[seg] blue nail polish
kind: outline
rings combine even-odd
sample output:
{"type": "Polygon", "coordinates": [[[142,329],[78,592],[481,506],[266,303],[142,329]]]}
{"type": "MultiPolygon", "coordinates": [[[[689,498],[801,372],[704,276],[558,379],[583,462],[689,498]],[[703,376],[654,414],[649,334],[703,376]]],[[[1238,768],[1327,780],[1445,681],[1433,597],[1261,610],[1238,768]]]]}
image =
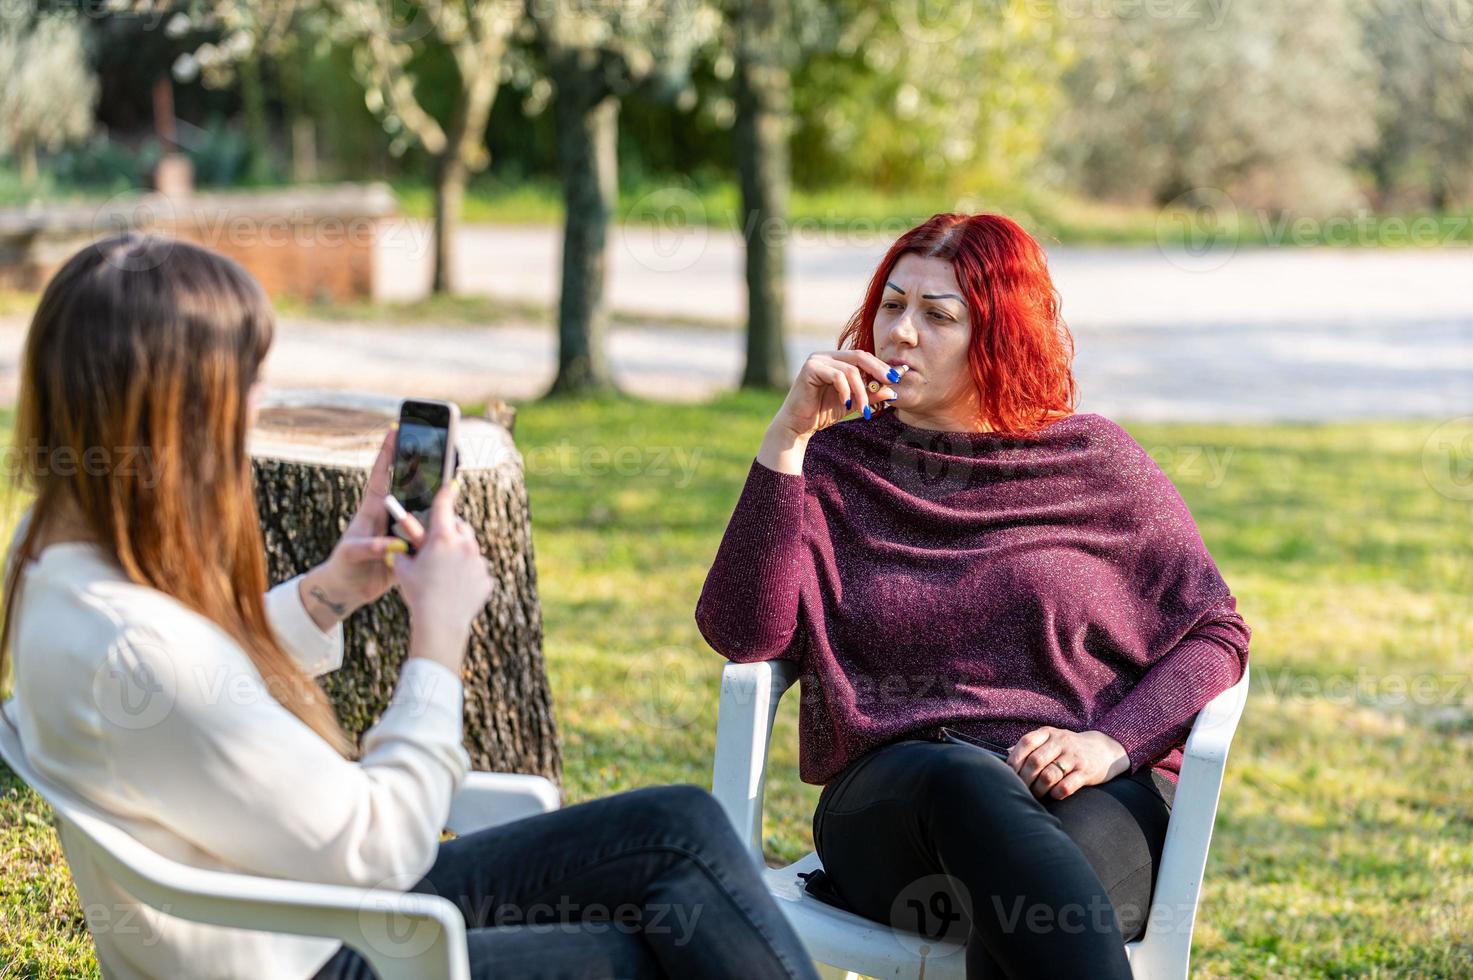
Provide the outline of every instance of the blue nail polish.
{"type": "Polygon", "coordinates": [[[845,406],[846,410],[852,409],[852,399],[846,399],[845,406]]]}
{"type": "Polygon", "coordinates": [[[893,383],[899,381],[901,376],[899,370],[892,367],[888,371],[887,376],[888,380],[893,383]]]}
{"type": "Polygon", "coordinates": [[[867,404],[863,409],[863,416],[867,421],[872,417],[872,409],[867,404]]]}

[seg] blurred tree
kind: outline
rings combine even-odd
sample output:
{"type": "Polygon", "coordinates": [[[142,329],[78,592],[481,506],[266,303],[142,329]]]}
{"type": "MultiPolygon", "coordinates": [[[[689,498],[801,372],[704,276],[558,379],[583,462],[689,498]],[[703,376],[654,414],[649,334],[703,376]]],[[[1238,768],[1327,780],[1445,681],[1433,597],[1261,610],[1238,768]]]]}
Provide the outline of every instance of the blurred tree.
{"type": "Polygon", "coordinates": [[[205,45],[176,67],[176,74],[204,73],[207,82],[238,74],[248,127],[258,140],[265,140],[264,101],[260,93],[260,63],[264,56],[278,62],[278,86],[290,120],[294,179],[311,179],[316,173],[316,131],[308,107],[312,58],[330,58],[334,44],[351,50],[354,75],[363,87],[366,104],[392,139],[390,149],[396,156],[417,145],[430,157],[434,194],[432,291],[449,292],[455,240],[468,176],[490,162],[485,146],[486,127],[506,65],[508,41],[523,13],[518,0],[195,0],[221,28],[222,41],[205,45]],[[423,92],[420,85],[426,71],[443,90],[423,92]],[[449,55],[450,79],[442,71],[442,53],[449,55]]]}
{"type": "Polygon", "coordinates": [[[906,0],[882,6],[853,0],[730,0],[725,4],[731,65],[736,160],[741,192],[748,303],[747,357],[742,386],[785,388],[790,381],[784,350],[785,244],[789,234],[787,203],[795,158],[799,182],[809,186],[857,183],[896,188],[941,184],[972,197],[1026,181],[1043,148],[1047,124],[1056,106],[1063,58],[1053,6],[991,0],[906,0]]]}
{"type": "Polygon", "coordinates": [[[1378,67],[1379,95],[1376,107],[1380,138],[1364,155],[1383,204],[1426,204],[1439,211],[1473,202],[1473,36],[1464,25],[1436,20],[1443,11],[1436,3],[1409,4],[1388,0],[1366,0],[1360,5],[1366,47],[1378,67]]]}
{"type": "Polygon", "coordinates": [[[1067,76],[1069,105],[1054,133],[1056,151],[1069,181],[1089,195],[1153,201],[1159,205],[1212,190],[1226,192],[1241,205],[1323,211],[1354,202],[1359,195],[1346,163],[1375,137],[1375,76],[1363,49],[1351,0],[1236,0],[1226,5],[1195,4],[1078,18],[1071,22],[1069,34],[1078,56],[1067,76]]]}
{"type": "Polygon", "coordinates": [[[488,165],[485,131],[502,77],[510,39],[523,14],[520,0],[415,0],[401,4],[388,0],[315,0],[333,13],[330,37],[353,46],[355,69],[365,87],[369,105],[395,139],[398,152],[417,142],[433,159],[435,249],[432,292],[449,292],[455,238],[469,174],[488,165]],[[446,49],[453,57],[457,80],[448,120],[443,124],[427,111],[416,84],[416,69],[427,49],[446,49]]]}
{"type": "Polygon", "coordinates": [[[617,202],[618,178],[617,142],[619,106],[623,98],[640,86],[658,98],[673,98],[688,87],[692,54],[715,32],[719,15],[702,0],[526,0],[526,8],[551,84],[558,160],[565,211],[559,312],[559,364],[550,395],[585,394],[615,388],[607,355],[608,314],[605,296],[608,226],[617,202]]]}
{"type": "Polygon", "coordinates": [[[1066,61],[1059,3],[1024,0],[902,0],[877,5],[864,0],[827,0],[822,35],[794,74],[794,181],[801,187],[859,184],[894,189],[943,186],[950,193],[974,198],[1031,182],[1061,100],[1060,80],[1066,61]]]}
{"type": "Polygon", "coordinates": [[[303,65],[325,25],[316,6],[297,0],[195,0],[186,8],[177,11],[164,23],[167,36],[182,39],[198,34],[208,38],[175,60],[171,72],[181,82],[200,80],[207,88],[219,90],[233,85],[239,90],[244,127],[250,151],[247,177],[257,184],[272,179],[271,131],[267,113],[267,84],[263,74],[267,62],[277,66],[276,88],[288,116],[293,180],[310,180],[316,169],[314,131],[300,82],[303,65]]]}
{"type": "Polygon", "coordinates": [[[734,51],[732,82],[734,105],[734,151],[741,195],[741,231],[744,242],[747,299],[746,362],[740,385],[749,388],[786,388],[791,381],[785,351],[786,317],[786,246],[791,175],[790,144],[793,125],[791,73],[807,49],[811,49],[825,33],[816,29],[823,7],[808,0],[730,0],[725,6],[730,48],[734,51]]]}
{"type": "Polygon", "coordinates": [[[70,141],[85,139],[93,130],[93,109],[99,89],[87,59],[81,27],[74,18],[55,14],[38,15],[24,5],[0,3],[0,92],[0,154],[12,158],[25,185],[35,184],[38,174],[38,151],[54,152],[70,141]]]}

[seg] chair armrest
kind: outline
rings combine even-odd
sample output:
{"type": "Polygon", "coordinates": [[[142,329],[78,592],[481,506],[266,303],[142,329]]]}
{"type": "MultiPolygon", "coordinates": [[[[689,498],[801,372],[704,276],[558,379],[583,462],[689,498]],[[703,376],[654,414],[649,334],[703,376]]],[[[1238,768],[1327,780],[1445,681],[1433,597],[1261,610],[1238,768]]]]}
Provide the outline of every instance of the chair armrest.
{"type": "Polygon", "coordinates": [[[158,855],[119,829],[99,819],[69,808],[57,811],[63,837],[75,834],[84,839],[70,853],[86,853],[99,869],[132,897],[171,916],[214,925],[333,939],[352,947],[371,965],[380,980],[469,980],[464,920],[457,906],[442,897],[396,890],[392,885],[369,889],[261,877],[197,868],[158,855]]]}
{"type": "Polygon", "coordinates": [[[1192,935],[1229,749],[1250,690],[1247,665],[1239,682],[1216,697],[1199,712],[1187,741],[1148,920],[1146,936],[1132,966],[1140,977],[1186,977],[1183,966],[1189,962],[1192,935]]]}
{"type": "MultiPolygon", "coordinates": [[[[386,880],[371,888],[303,882],[194,867],[158,854],[76,797],[46,782],[29,766],[14,727],[0,719],[0,758],[51,805],[68,861],[84,857],[134,899],[171,916],[207,924],[338,940],[360,953],[381,980],[469,980],[464,918],[454,903],[438,896],[405,892],[415,881],[386,880]]],[[[465,781],[473,800],[511,801],[505,812],[515,811],[521,795],[556,806],[556,790],[542,778],[471,773],[465,781]]]]}
{"type": "Polygon", "coordinates": [[[560,794],[555,784],[543,776],[525,774],[470,772],[452,801],[446,828],[457,834],[463,835],[516,820],[556,810],[560,805],[560,794]]]}
{"type": "Polygon", "coordinates": [[[738,833],[762,864],[762,821],[765,787],[765,774],[772,726],[781,697],[798,679],[802,668],[796,663],[786,659],[743,664],[729,663],[723,669],[713,776],[713,793],[738,833]]]}

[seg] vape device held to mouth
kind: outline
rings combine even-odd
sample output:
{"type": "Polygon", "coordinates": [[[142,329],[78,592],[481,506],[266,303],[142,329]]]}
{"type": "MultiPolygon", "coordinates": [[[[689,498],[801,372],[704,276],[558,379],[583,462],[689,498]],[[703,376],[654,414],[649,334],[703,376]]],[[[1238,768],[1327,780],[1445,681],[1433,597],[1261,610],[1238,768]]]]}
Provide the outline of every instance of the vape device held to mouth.
{"type": "Polygon", "coordinates": [[[415,546],[401,525],[407,514],[413,514],[423,526],[427,525],[429,512],[435,494],[454,478],[457,464],[456,433],[459,417],[459,407],[450,402],[423,400],[405,400],[401,407],[395,445],[391,486],[386,505],[394,519],[390,532],[409,544],[409,553],[414,554],[415,546]]]}
{"type": "Polygon", "coordinates": [[[959,744],[966,745],[986,751],[1006,761],[1010,752],[1010,748],[963,733],[947,727],[942,727],[939,731],[941,739],[959,744]]]}

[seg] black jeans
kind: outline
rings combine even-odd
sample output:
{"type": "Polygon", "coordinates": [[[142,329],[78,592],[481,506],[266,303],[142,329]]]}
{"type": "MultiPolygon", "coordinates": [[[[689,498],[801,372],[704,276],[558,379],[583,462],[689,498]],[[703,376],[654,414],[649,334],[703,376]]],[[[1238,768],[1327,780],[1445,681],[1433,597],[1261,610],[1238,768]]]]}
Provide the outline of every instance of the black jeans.
{"type": "Polygon", "coordinates": [[[853,762],[823,789],[814,818],[815,845],[834,891],[855,913],[919,936],[901,939],[922,946],[925,937],[966,944],[967,977],[1051,977],[1131,978],[1123,943],[1143,932],[1166,832],[1174,785],[1147,770],[1083,788],[1062,800],[1038,800],[1008,764],[980,749],[944,742],[906,740],[878,748],[853,762]]]}
{"type": "MultiPolygon", "coordinates": [[[[818,978],[810,957],[765,888],[758,867],[711,794],[695,786],[667,786],[635,790],[510,823],[442,843],[431,871],[410,891],[441,895],[458,903],[465,919],[472,978],[749,978],[818,978]]],[[[359,955],[345,946],[316,975],[316,980],[365,980],[376,976],[359,955]]]]}

